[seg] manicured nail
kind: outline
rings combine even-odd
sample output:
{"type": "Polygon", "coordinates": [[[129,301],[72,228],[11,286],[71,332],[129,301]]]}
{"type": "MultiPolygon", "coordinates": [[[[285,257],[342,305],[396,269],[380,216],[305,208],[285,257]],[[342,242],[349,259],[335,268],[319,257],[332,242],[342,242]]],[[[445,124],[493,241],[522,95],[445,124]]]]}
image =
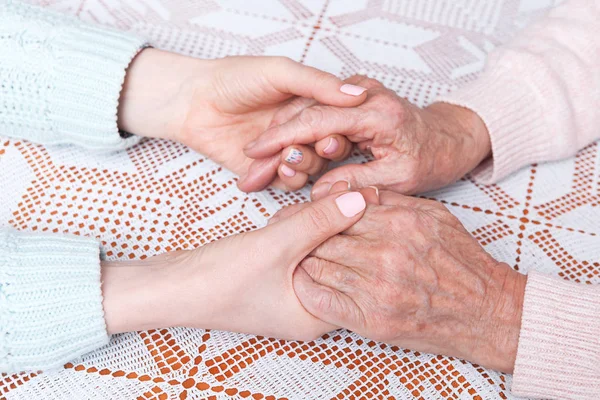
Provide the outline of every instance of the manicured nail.
{"type": "Polygon", "coordinates": [[[284,175],[288,177],[292,177],[296,175],[296,171],[289,167],[285,165],[282,165],[281,167],[281,171],[284,175]]]}
{"type": "Polygon", "coordinates": [[[363,87],[350,84],[344,84],[340,89],[340,91],[346,94],[354,96],[359,96],[364,93],[367,89],[363,87]]]}
{"type": "Polygon", "coordinates": [[[329,193],[330,190],[332,185],[328,182],[323,182],[313,187],[311,194],[311,196],[313,200],[317,200],[325,196],[329,193]]]}
{"type": "Polygon", "coordinates": [[[379,199],[379,189],[375,186],[367,186],[375,190],[376,194],[376,195],[379,199]]]}
{"type": "Polygon", "coordinates": [[[349,217],[353,217],[365,209],[366,203],[364,198],[361,193],[357,192],[351,192],[340,196],[336,199],[336,203],[340,211],[344,216],[349,217]]]}
{"type": "Polygon", "coordinates": [[[243,148],[246,150],[248,150],[252,148],[256,145],[257,141],[253,141],[249,143],[243,148]]]}
{"type": "Polygon", "coordinates": [[[328,143],[326,147],[323,150],[324,154],[331,154],[335,153],[338,149],[339,148],[339,144],[338,140],[334,138],[330,138],[328,143]]]}
{"type": "Polygon", "coordinates": [[[303,155],[302,151],[298,150],[299,149],[292,148],[289,152],[285,159],[285,161],[291,164],[300,164],[303,160],[303,155]]]}

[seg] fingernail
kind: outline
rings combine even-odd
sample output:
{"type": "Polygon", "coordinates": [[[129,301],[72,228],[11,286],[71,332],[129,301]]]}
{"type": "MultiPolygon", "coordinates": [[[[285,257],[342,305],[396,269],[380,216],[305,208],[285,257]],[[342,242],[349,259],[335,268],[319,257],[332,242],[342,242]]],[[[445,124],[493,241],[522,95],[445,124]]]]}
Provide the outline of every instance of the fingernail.
{"type": "Polygon", "coordinates": [[[375,190],[376,191],[376,195],[379,199],[379,189],[375,186],[367,186],[375,190]]]}
{"type": "Polygon", "coordinates": [[[296,175],[296,171],[289,167],[285,165],[282,165],[281,167],[281,171],[284,175],[288,177],[292,177],[296,175]]]}
{"type": "Polygon", "coordinates": [[[353,217],[365,209],[366,203],[364,197],[358,192],[351,192],[340,196],[336,199],[336,203],[340,211],[344,216],[349,217],[353,217]]]}
{"type": "Polygon", "coordinates": [[[325,148],[323,150],[324,153],[327,154],[332,154],[336,152],[338,150],[339,146],[339,142],[334,138],[330,138],[329,141],[329,142],[325,148]]]}
{"type": "Polygon", "coordinates": [[[323,182],[313,187],[311,194],[312,198],[315,200],[319,199],[323,197],[328,194],[330,189],[332,185],[328,182],[323,182]]]}
{"type": "Polygon", "coordinates": [[[340,89],[340,91],[346,94],[354,96],[359,96],[364,93],[367,89],[363,87],[350,84],[344,84],[340,89]]]}
{"type": "Polygon", "coordinates": [[[248,150],[252,148],[256,145],[257,141],[253,141],[249,143],[243,148],[246,150],[248,150]]]}
{"type": "Polygon", "coordinates": [[[292,148],[289,152],[285,159],[285,161],[291,164],[300,164],[303,160],[303,155],[302,151],[298,150],[299,149],[292,148]]]}

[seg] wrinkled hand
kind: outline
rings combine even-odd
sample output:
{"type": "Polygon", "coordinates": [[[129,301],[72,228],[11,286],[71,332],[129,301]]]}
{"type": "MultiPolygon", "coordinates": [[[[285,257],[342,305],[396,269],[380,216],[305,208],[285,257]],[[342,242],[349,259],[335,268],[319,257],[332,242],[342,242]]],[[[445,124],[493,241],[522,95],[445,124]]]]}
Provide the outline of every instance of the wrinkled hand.
{"type": "MultiPolygon", "coordinates": [[[[213,60],[202,60],[153,49],[146,49],[137,56],[128,70],[119,108],[119,128],[143,136],[169,139],[178,141],[205,155],[244,178],[248,173],[252,161],[243,154],[242,148],[271,126],[286,122],[314,99],[322,103],[341,107],[356,106],[366,99],[365,89],[349,85],[332,75],[282,57],[229,57],[213,60]]],[[[241,184],[266,187],[276,178],[280,160],[275,156],[264,160],[256,165],[250,179],[240,179],[241,184]]],[[[312,158],[324,166],[324,162],[311,149],[307,153],[307,159],[312,158]]],[[[285,188],[285,183],[275,180],[278,187],[285,188]]],[[[307,182],[305,178],[300,187],[307,182]]]]}
{"type": "Polygon", "coordinates": [[[361,150],[371,152],[376,160],[360,165],[347,165],[331,170],[319,179],[313,189],[313,199],[327,194],[332,182],[347,180],[355,187],[363,187],[373,185],[406,194],[418,193],[448,185],[468,173],[490,154],[490,140],[484,122],[473,112],[464,108],[443,103],[436,103],[424,109],[415,106],[386,88],[378,81],[360,76],[354,76],[346,82],[368,88],[368,99],[355,108],[346,108],[318,105],[306,108],[293,118],[279,126],[273,126],[255,142],[248,145],[245,150],[247,156],[259,160],[280,153],[287,154],[291,148],[324,140],[334,134],[342,135],[359,146],[361,150]]]}
{"type": "Polygon", "coordinates": [[[420,351],[459,357],[498,370],[511,372],[515,361],[526,278],[503,263],[496,262],[471,236],[454,216],[437,202],[407,197],[382,190],[379,206],[370,206],[361,220],[342,234],[329,239],[301,263],[294,276],[294,289],[303,306],[315,316],[333,325],[344,327],[368,338],[420,351]]]}

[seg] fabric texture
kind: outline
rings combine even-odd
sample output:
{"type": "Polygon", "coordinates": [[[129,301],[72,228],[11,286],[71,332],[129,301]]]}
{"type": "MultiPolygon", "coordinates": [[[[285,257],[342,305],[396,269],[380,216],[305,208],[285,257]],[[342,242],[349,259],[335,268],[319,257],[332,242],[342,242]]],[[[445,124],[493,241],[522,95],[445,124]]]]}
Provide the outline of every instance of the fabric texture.
{"type": "Polygon", "coordinates": [[[598,363],[600,359],[600,292],[597,287],[566,282],[532,271],[528,277],[519,346],[513,381],[513,391],[519,395],[540,398],[571,399],[597,399],[600,395],[600,377],[598,363]]]}
{"type": "MultiPolygon", "coordinates": [[[[126,68],[146,42],[134,36],[84,23],[77,19],[20,3],[10,1],[0,4],[0,131],[6,135],[45,144],[73,144],[92,150],[118,150],[139,142],[137,137],[122,138],[117,128],[117,108],[126,68]]],[[[0,231],[0,371],[46,370],[57,367],[74,358],[104,345],[108,342],[103,316],[100,283],[99,244],[95,239],[56,237],[0,231]]]]}
{"type": "Polygon", "coordinates": [[[75,356],[97,349],[108,343],[101,295],[99,245],[95,239],[43,234],[24,234],[12,230],[0,229],[0,371],[33,371],[60,367],[75,356]]]}
{"type": "Polygon", "coordinates": [[[473,177],[483,183],[488,184],[497,182],[511,173],[529,164],[562,159],[573,155],[586,145],[600,137],[600,41],[600,0],[569,0],[550,12],[547,16],[521,33],[511,42],[491,53],[485,70],[479,79],[446,96],[441,96],[438,100],[470,108],[480,115],[486,124],[491,138],[493,157],[473,172],[473,177]]]}
{"type": "Polygon", "coordinates": [[[119,134],[116,117],[121,89],[124,82],[126,68],[137,52],[145,46],[145,41],[134,36],[84,23],[77,19],[9,0],[0,4],[0,81],[2,88],[2,111],[0,115],[0,130],[6,135],[50,145],[59,144],[74,144],[89,149],[102,151],[123,149],[136,143],[141,138],[134,136],[124,139],[119,134]]]}
{"type": "MultiPolygon", "coordinates": [[[[512,38],[521,28],[542,17],[549,5],[522,0],[490,1],[408,0],[361,3],[320,0],[271,0],[260,2],[116,1],[44,0],[39,3],[90,22],[98,22],[140,35],[158,47],[206,58],[243,54],[280,54],[345,77],[357,73],[368,74],[417,104],[424,105],[476,79],[488,52],[512,38]]],[[[8,399],[51,398],[237,398],[241,397],[268,398],[515,398],[510,391],[512,377],[452,358],[420,353],[368,341],[342,329],[310,343],[290,342],[225,332],[188,329],[168,329],[115,336],[108,346],[67,363],[63,370],[2,376],[0,391],[8,399]]],[[[233,174],[175,142],[148,140],[117,154],[91,154],[75,146],[44,146],[8,137],[16,131],[9,126],[0,126],[0,204],[0,223],[30,234],[37,232],[68,233],[100,239],[110,260],[146,257],[167,251],[197,247],[222,237],[262,226],[280,207],[309,199],[309,187],[293,194],[270,190],[252,195],[238,192],[233,174]]],[[[496,185],[484,186],[469,177],[448,188],[424,196],[442,201],[493,256],[526,273],[534,270],[553,275],[554,291],[561,286],[556,277],[580,283],[599,283],[600,266],[592,261],[600,256],[598,202],[598,145],[593,143],[565,162],[527,168],[496,185]]],[[[536,302],[536,285],[528,285],[526,303],[536,302]]],[[[520,344],[518,365],[527,361],[526,346],[520,344]]],[[[525,317],[524,326],[539,326],[534,318],[525,317]]],[[[350,162],[365,162],[365,157],[355,152],[350,162]]],[[[117,129],[103,130],[112,139],[117,129]]],[[[37,130],[29,126],[22,135],[28,135],[37,130]]],[[[514,388],[520,388],[517,374],[514,388]]]]}

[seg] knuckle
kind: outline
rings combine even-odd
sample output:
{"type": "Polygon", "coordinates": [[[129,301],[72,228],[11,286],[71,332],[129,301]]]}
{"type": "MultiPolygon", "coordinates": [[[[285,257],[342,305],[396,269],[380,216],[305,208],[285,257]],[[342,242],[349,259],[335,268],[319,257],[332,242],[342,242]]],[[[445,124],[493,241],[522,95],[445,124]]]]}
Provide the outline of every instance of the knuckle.
{"type": "Polygon", "coordinates": [[[310,209],[308,213],[308,218],[310,226],[309,230],[319,236],[323,233],[329,232],[333,226],[334,222],[330,212],[328,208],[321,204],[315,203],[310,209]]]}
{"type": "Polygon", "coordinates": [[[274,56],[272,59],[273,63],[277,66],[281,66],[283,67],[288,66],[295,63],[295,61],[288,57],[284,56],[274,56]]]}
{"type": "Polygon", "coordinates": [[[323,112],[320,108],[316,107],[312,107],[304,110],[300,113],[297,119],[301,126],[311,128],[316,126],[320,124],[323,120],[323,112]]]}

